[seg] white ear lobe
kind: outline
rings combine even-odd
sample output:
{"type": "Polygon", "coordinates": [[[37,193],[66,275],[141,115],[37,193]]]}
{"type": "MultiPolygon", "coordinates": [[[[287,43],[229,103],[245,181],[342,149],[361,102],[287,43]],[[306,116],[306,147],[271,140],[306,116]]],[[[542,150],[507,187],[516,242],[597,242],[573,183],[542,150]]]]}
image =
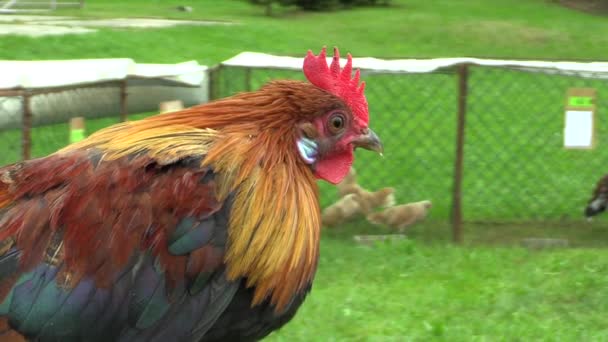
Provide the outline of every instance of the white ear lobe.
{"type": "Polygon", "coordinates": [[[317,143],[313,140],[309,139],[305,137],[303,137],[297,140],[297,148],[300,155],[306,164],[310,165],[316,162],[317,159],[318,149],[317,143]]]}

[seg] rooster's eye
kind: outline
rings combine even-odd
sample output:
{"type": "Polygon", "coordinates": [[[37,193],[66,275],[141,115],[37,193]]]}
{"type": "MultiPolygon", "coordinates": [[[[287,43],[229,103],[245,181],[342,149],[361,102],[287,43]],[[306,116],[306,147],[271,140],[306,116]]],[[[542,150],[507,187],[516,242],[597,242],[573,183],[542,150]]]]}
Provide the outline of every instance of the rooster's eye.
{"type": "Polygon", "coordinates": [[[331,132],[335,134],[340,132],[344,127],[345,119],[343,115],[341,114],[336,114],[330,118],[329,124],[329,128],[331,132]]]}

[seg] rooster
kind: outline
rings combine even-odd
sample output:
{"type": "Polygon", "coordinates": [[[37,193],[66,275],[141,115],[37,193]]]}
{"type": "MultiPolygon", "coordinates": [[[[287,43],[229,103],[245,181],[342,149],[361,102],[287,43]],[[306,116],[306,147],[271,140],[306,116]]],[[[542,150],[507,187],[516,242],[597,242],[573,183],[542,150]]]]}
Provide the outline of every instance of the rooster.
{"type": "Polygon", "coordinates": [[[330,66],[324,48],[317,57],[309,50],[302,67],[308,82],[285,80],[270,82],[258,90],[141,120],[118,124],[102,130],[51,155],[0,168],[0,322],[6,336],[17,334],[34,341],[244,341],[261,339],[291,320],[311,289],[318,262],[321,223],[316,178],[336,185],[347,175],[353,163],[356,147],[382,153],[381,139],[368,127],[368,107],[358,70],[352,78],[352,57],[342,69],[337,48],[330,66]]]}
{"type": "Polygon", "coordinates": [[[595,187],[591,198],[588,202],[584,212],[586,219],[591,220],[595,216],[605,211],[608,205],[608,175],[604,175],[598,182],[595,187]]]}

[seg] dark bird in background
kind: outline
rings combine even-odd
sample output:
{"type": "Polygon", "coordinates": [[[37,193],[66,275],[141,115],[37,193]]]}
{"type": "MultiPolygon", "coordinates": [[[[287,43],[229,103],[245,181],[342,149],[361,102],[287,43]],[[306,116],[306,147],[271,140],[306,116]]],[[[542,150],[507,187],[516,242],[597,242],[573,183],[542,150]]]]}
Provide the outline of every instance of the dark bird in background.
{"type": "Polygon", "coordinates": [[[586,218],[590,219],[594,216],[599,214],[605,211],[607,207],[608,203],[608,175],[605,175],[599,180],[594,189],[593,194],[587,205],[585,209],[585,214],[586,218]]]}
{"type": "Polygon", "coordinates": [[[317,268],[321,222],[316,178],[336,184],[347,175],[353,162],[355,147],[382,152],[382,143],[368,125],[368,107],[358,70],[352,79],[352,56],[342,70],[337,48],[331,65],[327,65],[325,48],[317,57],[309,51],[302,67],[308,81],[274,81],[253,92],[244,93],[191,108],[112,126],[49,156],[0,168],[0,300],[1,340],[19,334],[31,341],[244,341],[262,339],[291,320],[309,292],[317,268]]]}

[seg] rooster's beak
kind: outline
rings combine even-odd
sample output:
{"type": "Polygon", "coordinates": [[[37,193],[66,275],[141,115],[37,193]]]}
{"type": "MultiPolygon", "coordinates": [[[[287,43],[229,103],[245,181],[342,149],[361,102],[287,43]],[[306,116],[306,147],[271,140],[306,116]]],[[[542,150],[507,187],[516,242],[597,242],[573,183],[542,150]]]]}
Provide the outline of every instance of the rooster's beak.
{"type": "Polygon", "coordinates": [[[359,147],[382,154],[384,150],[383,145],[380,139],[375,132],[368,128],[363,134],[354,139],[352,143],[355,148],[359,147]]]}

